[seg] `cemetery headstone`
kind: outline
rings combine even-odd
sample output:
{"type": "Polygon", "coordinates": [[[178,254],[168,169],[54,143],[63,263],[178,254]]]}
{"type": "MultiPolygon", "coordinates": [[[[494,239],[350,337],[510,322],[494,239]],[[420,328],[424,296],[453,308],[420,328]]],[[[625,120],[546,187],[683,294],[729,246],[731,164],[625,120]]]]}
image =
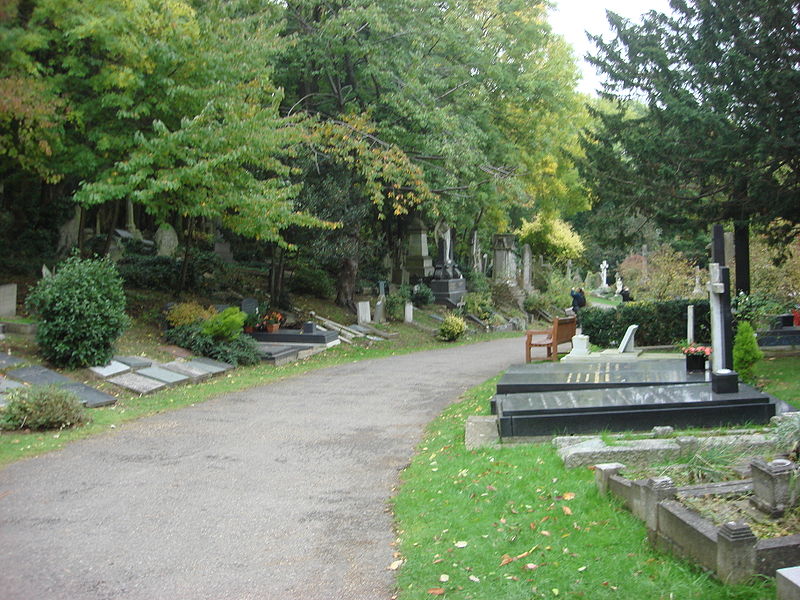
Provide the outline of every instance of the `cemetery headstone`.
{"type": "Polygon", "coordinates": [[[694,331],[695,327],[694,322],[694,305],[687,305],[687,340],[690,345],[694,342],[694,331]]]}
{"type": "Polygon", "coordinates": [[[228,264],[235,262],[233,256],[231,249],[230,243],[226,241],[217,241],[214,245],[214,253],[224,262],[228,264]]]}
{"type": "Polygon", "coordinates": [[[409,302],[406,302],[404,308],[404,322],[409,323],[413,322],[413,312],[414,310],[413,303],[409,302]]]}
{"type": "Polygon", "coordinates": [[[244,298],[241,303],[241,311],[249,315],[253,315],[257,314],[259,305],[257,300],[253,298],[244,298]]]}
{"type": "Polygon", "coordinates": [[[13,317],[16,315],[17,295],[17,284],[6,284],[4,285],[0,285],[0,317],[13,317]]]}
{"type": "Polygon", "coordinates": [[[701,279],[700,272],[700,267],[696,265],[695,270],[693,294],[694,295],[701,295],[703,292],[703,288],[701,284],[700,277],[701,279]]]}
{"type": "Polygon", "coordinates": [[[516,236],[513,234],[496,234],[493,238],[494,260],[494,269],[493,278],[496,283],[513,283],[516,279],[517,268],[515,251],[516,245],[516,236]]]}
{"type": "Polygon", "coordinates": [[[625,353],[629,353],[636,352],[634,337],[639,325],[630,325],[627,329],[622,341],[620,344],[618,351],[620,354],[625,353]]]}
{"type": "MultiPolygon", "coordinates": [[[[532,256],[531,249],[529,244],[523,244],[522,269],[522,283],[523,287],[526,291],[530,291],[532,288],[532,278],[531,274],[532,262],[532,256]]],[[[572,277],[569,273],[571,266],[571,261],[568,261],[568,278],[572,277]]]]}
{"type": "Polygon", "coordinates": [[[177,235],[173,227],[166,223],[161,225],[160,225],[154,236],[154,241],[156,245],[156,252],[158,256],[162,256],[173,257],[178,249],[179,243],[177,235]]]}
{"type": "Polygon", "coordinates": [[[622,291],[623,287],[623,282],[621,277],[619,273],[615,273],[615,292],[618,296],[622,291]]]}
{"type": "MultiPolygon", "coordinates": [[[[433,260],[429,253],[427,233],[426,227],[419,217],[414,217],[409,227],[408,234],[408,242],[404,268],[408,276],[421,279],[429,277],[433,275],[434,269],[433,260]]],[[[401,284],[408,282],[395,277],[393,279],[394,283],[401,284]]]]}
{"type": "Polygon", "coordinates": [[[359,301],[357,304],[357,320],[358,324],[365,324],[371,322],[371,316],[370,303],[367,301],[359,301]]]}
{"type": "Polygon", "coordinates": [[[316,325],[313,321],[308,321],[303,323],[302,330],[303,334],[312,334],[316,333],[317,330],[316,325]]]}
{"type": "Polygon", "coordinates": [[[386,281],[380,280],[378,283],[379,293],[379,297],[385,297],[386,293],[386,281]]]}
{"type": "Polygon", "coordinates": [[[383,300],[379,300],[376,302],[375,313],[375,322],[379,323],[383,323],[385,320],[385,305],[383,300]]]}
{"type": "Polygon", "coordinates": [[[459,306],[466,292],[466,281],[454,262],[453,255],[452,232],[450,227],[442,223],[436,228],[439,235],[439,254],[435,265],[433,277],[430,282],[430,286],[433,293],[435,302],[453,307],[459,306]]]}

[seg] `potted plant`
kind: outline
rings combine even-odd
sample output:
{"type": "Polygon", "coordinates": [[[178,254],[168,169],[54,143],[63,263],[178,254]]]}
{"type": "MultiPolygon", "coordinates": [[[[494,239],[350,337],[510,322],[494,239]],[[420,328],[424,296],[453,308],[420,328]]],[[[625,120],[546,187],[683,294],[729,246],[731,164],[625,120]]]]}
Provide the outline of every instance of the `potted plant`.
{"type": "Polygon", "coordinates": [[[706,365],[706,361],[712,353],[712,347],[686,343],[681,345],[681,349],[686,358],[686,366],[687,372],[700,372],[705,371],[706,365]]]}
{"type": "Polygon", "coordinates": [[[274,333],[278,330],[283,319],[283,315],[279,312],[274,310],[266,313],[262,318],[260,324],[261,328],[268,333],[274,333]]]}
{"type": "Polygon", "coordinates": [[[243,326],[244,333],[253,333],[258,325],[259,323],[259,316],[257,312],[253,313],[248,313],[243,326]]]}

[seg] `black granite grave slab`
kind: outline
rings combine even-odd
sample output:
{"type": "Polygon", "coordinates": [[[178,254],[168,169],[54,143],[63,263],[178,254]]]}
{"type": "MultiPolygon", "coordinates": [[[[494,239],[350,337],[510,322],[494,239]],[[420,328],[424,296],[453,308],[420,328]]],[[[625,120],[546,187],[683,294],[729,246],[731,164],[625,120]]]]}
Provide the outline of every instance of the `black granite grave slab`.
{"type": "Polygon", "coordinates": [[[4,369],[24,362],[23,360],[17,357],[9,355],[4,353],[0,353],[0,369],[4,369]]]}
{"type": "Polygon", "coordinates": [[[775,399],[746,385],[740,385],[739,392],[731,394],[714,394],[708,383],[663,386],[659,385],[621,388],[572,390],[496,395],[496,405],[499,416],[501,436],[523,436],[586,433],[601,431],[647,430],[658,425],[670,425],[677,428],[692,427],[712,427],[750,423],[759,424],[767,423],[776,411],[775,399]]]}
{"type": "Polygon", "coordinates": [[[259,352],[262,356],[262,360],[271,364],[278,366],[297,360],[300,352],[306,348],[288,345],[282,345],[266,343],[258,343],[259,352]]]}
{"type": "Polygon", "coordinates": [[[71,383],[70,379],[56,372],[41,366],[29,366],[10,370],[6,374],[9,378],[27,383],[38,385],[48,385],[52,384],[59,385],[71,383]]]}
{"type": "Polygon", "coordinates": [[[327,344],[337,340],[339,336],[337,332],[331,331],[324,331],[318,330],[313,333],[304,333],[300,330],[286,329],[280,329],[275,333],[259,332],[255,332],[251,334],[257,341],[284,344],[327,344]]]}
{"type": "Polygon", "coordinates": [[[110,395],[82,383],[75,382],[66,384],[60,387],[73,391],[87,408],[94,408],[112,405],[116,402],[116,398],[110,395]]]}
{"type": "Polygon", "coordinates": [[[758,345],[763,347],[782,346],[800,346],[800,327],[786,327],[779,329],[775,329],[757,333],[758,345]]]}
{"type": "Polygon", "coordinates": [[[551,391],[566,389],[583,389],[632,387],[646,385],[674,385],[690,383],[700,383],[706,381],[706,374],[702,372],[688,372],[682,362],[678,368],[653,369],[617,368],[601,368],[589,369],[576,365],[570,370],[518,372],[506,373],[496,385],[498,394],[551,391]]]}

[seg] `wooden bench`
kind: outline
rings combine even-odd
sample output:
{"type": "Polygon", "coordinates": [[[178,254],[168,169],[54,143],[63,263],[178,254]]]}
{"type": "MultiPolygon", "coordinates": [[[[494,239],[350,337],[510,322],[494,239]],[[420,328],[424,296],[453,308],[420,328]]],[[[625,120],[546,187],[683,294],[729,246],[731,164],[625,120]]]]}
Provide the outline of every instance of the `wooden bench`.
{"type": "Polygon", "coordinates": [[[574,317],[564,317],[554,318],[551,330],[536,331],[530,330],[526,332],[525,349],[525,362],[531,362],[531,351],[532,347],[547,347],[547,357],[554,362],[558,359],[558,345],[567,342],[571,342],[574,335],[576,335],[577,319],[574,317]],[[546,336],[541,339],[534,340],[533,336],[546,336]]]}

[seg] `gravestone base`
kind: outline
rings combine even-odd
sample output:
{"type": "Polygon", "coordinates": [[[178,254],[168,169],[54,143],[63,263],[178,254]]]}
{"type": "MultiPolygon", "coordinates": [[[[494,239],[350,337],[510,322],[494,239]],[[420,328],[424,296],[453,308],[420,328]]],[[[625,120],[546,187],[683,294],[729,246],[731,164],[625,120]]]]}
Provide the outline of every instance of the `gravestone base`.
{"type": "Polygon", "coordinates": [[[431,280],[430,287],[433,293],[435,303],[444,305],[452,308],[456,308],[462,303],[463,299],[467,292],[466,287],[466,279],[461,278],[455,279],[437,279],[431,280]]]}

